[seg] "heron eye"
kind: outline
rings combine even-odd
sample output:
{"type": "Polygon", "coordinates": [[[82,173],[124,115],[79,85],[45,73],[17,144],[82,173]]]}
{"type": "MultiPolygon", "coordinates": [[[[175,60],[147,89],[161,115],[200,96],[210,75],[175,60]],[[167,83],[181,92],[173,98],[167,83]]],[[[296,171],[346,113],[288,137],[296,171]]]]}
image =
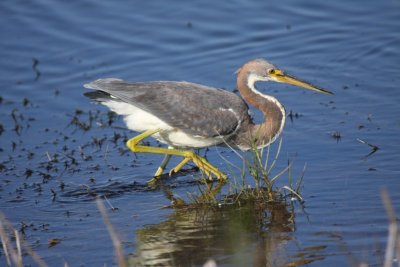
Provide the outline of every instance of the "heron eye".
{"type": "Polygon", "coordinates": [[[268,72],[268,74],[275,74],[275,69],[269,69],[268,72]]]}

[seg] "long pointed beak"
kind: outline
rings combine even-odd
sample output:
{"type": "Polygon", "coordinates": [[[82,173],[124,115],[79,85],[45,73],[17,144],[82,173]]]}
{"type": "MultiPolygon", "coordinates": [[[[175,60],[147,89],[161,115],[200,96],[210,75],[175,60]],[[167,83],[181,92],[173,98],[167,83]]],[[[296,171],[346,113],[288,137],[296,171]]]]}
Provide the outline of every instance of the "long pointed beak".
{"type": "Polygon", "coordinates": [[[329,91],[315,86],[307,82],[298,79],[294,77],[284,73],[283,71],[277,69],[276,68],[274,72],[269,74],[269,75],[273,80],[277,82],[290,84],[304,88],[315,91],[320,93],[329,94],[333,95],[333,93],[329,91]]]}

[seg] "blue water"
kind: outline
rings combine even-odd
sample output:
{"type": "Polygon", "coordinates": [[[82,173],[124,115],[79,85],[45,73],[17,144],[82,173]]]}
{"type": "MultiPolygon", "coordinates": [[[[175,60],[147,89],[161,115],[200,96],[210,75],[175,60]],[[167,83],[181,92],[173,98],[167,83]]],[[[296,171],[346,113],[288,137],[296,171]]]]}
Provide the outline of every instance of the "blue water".
{"type": "MultiPolygon", "coordinates": [[[[220,266],[266,265],[260,258],[296,260],[299,253],[304,253],[310,260],[309,266],[351,266],[351,257],[374,266],[379,265],[386,243],[387,219],[380,197],[380,190],[386,187],[400,215],[400,93],[400,2],[391,0],[377,1],[232,1],[226,2],[204,1],[1,1],[0,6],[0,115],[0,123],[4,131],[0,131],[0,209],[16,228],[21,230],[24,239],[51,267],[65,264],[90,266],[111,265],[114,261],[112,242],[98,211],[91,191],[108,195],[110,203],[119,209],[110,213],[111,221],[120,234],[125,254],[154,265],[154,258],[170,265],[201,265],[209,258],[215,259],[220,266]],[[259,84],[259,90],[276,96],[288,110],[299,114],[298,118],[287,119],[277,171],[284,168],[288,159],[293,160],[293,174],[298,176],[306,163],[306,169],[302,191],[305,203],[303,208],[296,204],[294,221],[273,222],[263,230],[257,229],[257,216],[243,210],[198,214],[162,208],[170,204],[162,190],[148,191],[143,186],[156,169],[162,157],[152,155],[124,153],[124,138],[134,134],[125,129],[121,118],[114,118],[115,122],[109,127],[107,109],[91,103],[83,95],[82,84],[101,77],[116,77],[134,81],[165,80],[185,80],[231,90],[235,89],[235,71],[248,60],[260,57],[266,58],[287,72],[334,92],[336,96],[326,96],[279,84],[259,84]],[[89,123],[89,111],[94,112],[92,126],[88,132],[70,124],[77,109],[80,122],[89,123]],[[377,152],[369,156],[371,149],[357,138],[380,147],[377,152]],[[47,241],[54,238],[62,240],[57,246],[49,247],[47,241]],[[340,140],[331,137],[334,132],[340,133],[340,140]],[[113,142],[115,134],[123,136],[113,142]],[[103,138],[103,144],[96,145],[103,138]]],[[[196,192],[198,187],[188,182],[199,176],[196,172],[172,179],[174,193],[184,198],[188,192],[196,192]]],[[[225,172],[230,168],[221,158],[220,153],[236,164],[240,164],[239,158],[229,150],[210,148],[206,157],[225,172]]],[[[277,212],[286,218],[287,210],[277,212]]],[[[276,260],[274,267],[286,263],[276,260]]],[[[25,263],[31,263],[32,259],[26,256],[25,263]]],[[[262,116],[253,111],[258,121],[262,116]]],[[[0,262],[6,262],[1,252],[0,262]]]]}

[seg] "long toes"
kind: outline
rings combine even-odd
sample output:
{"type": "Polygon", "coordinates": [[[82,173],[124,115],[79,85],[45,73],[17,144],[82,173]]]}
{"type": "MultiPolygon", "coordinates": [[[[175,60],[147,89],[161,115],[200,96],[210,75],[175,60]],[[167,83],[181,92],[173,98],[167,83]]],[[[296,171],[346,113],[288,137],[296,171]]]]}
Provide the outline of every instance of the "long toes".
{"type": "Polygon", "coordinates": [[[220,173],[220,172],[216,170],[213,166],[209,164],[205,164],[204,162],[200,162],[194,161],[197,166],[203,171],[208,178],[209,180],[213,180],[213,175],[217,177],[217,179],[219,179],[218,177],[220,173]]]}
{"type": "Polygon", "coordinates": [[[148,187],[151,188],[155,187],[156,185],[159,181],[160,180],[154,177],[148,181],[147,184],[148,187]]]}
{"type": "Polygon", "coordinates": [[[213,179],[212,172],[208,171],[210,170],[204,169],[203,170],[204,174],[205,174],[208,179],[208,180],[212,181],[213,179]]]}
{"type": "Polygon", "coordinates": [[[211,177],[211,173],[213,175],[219,180],[221,175],[223,175],[218,169],[213,166],[209,164],[205,165],[204,164],[203,168],[207,174],[210,178],[210,180],[212,179],[211,177]]]}
{"type": "Polygon", "coordinates": [[[172,169],[171,169],[168,174],[170,175],[168,176],[171,176],[178,171],[174,169],[176,168],[172,169]]]}
{"type": "Polygon", "coordinates": [[[224,180],[226,179],[226,175],[219,171],[219,169],[210,164],[210,163],[203,158],[196,155],[194,155],[192,159],[193,162],[208,176],[211,181],[212,179],[212,175],[213,175],[219,180],[224,180]]]}
{"type": "Polygon", "coordinates": [[[224,181],[228,178],[227,177],[225,174],[221,173],[220,174],[217,178],[219,181],[224,181]]]}

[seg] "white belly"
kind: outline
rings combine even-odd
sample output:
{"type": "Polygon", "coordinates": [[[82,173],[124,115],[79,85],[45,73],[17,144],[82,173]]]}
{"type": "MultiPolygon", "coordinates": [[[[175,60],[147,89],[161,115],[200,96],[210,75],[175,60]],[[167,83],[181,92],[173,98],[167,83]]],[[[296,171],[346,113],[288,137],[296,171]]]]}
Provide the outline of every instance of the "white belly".
{"type": "Polygon", "coordinates": [[[171,126],[150,113],[130,104],[118,101],[111,101],[113,100],[101,103],[105,105],[113,111],[120,115],[124,115],[124,120],[128,128],[134,131],[141,132],[159,129],[161,131],[153,135],[154,138],[167,145],[175,147],[182,147],[201,148],[216,145],[223,142],[223,137],[211,137],[207,138],[199,136],[190,135],[178,129],[171,126]]]}

